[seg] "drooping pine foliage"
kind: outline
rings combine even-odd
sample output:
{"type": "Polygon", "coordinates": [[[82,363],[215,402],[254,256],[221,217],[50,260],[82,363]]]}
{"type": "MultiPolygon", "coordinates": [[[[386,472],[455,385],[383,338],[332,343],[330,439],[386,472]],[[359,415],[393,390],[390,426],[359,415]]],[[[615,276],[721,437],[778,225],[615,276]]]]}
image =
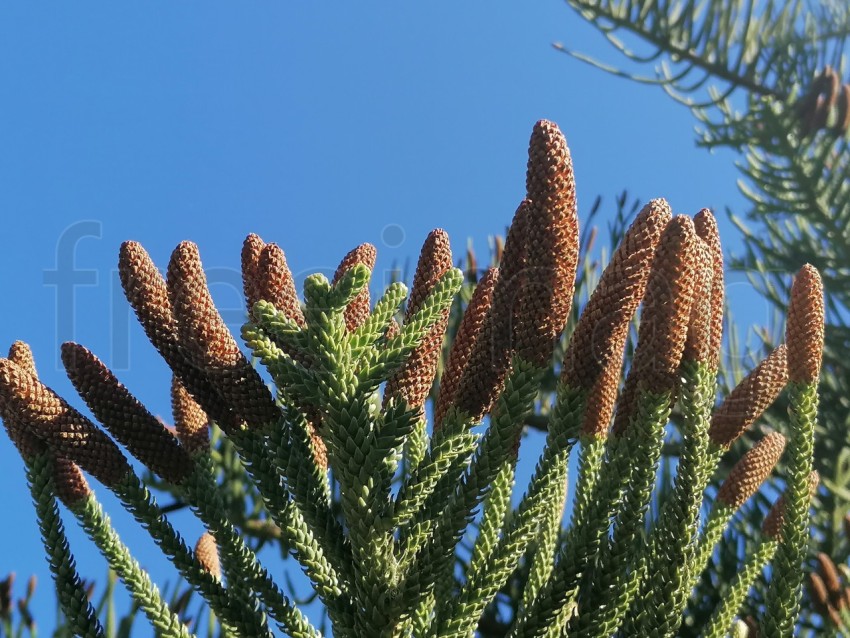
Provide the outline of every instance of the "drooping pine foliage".
{"type": "MultiPolygon", "coordinates": [[[[744,233],[745,252],[732,261],[781,312],[790,300],[789,279],[784,275],[807,261],[822,273],[827,294],[824,363],[819,389],[822,398],[815,462],[824,484],[813,522],[817,548],[845,565],[850,557],[843,521],[850,508],[850,371],[844,354],[850,346],[850,173],[850,81],[847,60],[850,31],[850,4],[841,0],[788,1],[756,0],[567,0],[567,4],[605,35],[626,65],[612,64],[570,49],[568,42],[556,48],[608,71],[636,81],[660,85],[670,96],[690,109],[698,122],[697,144],[707,149],[727,148],[737,152],[741,171],[740,188],[750,204],[748,209],[729,213],[744,233]]],[[[736,542],[729,541],[717,557],[713,578],[725,580],[741,561],[736,542]]],[[[748,512],[740,532],[754,534],[767,504],[760,498],[748,512]]],[[[801,626],[817,631],[830,618],[807,603],[801,626]]],[[[765,421],[776,428],[785,423],[788,404],[783,398],[768,412],[765,421]]],[[[703,589],[704,615],[717,600],[718,590],[708,578],[703,589]]],[[[767,329],[766,345],[772,348],[781,324],[767,329]]],[[[809,571],[816,567],[815,550],[806,558],[809,571]]],[[[728,460],[733,461],[746,447],[737,446],[728,460]]]]}
{"type": "Polygon", "coordinates": [[[157,589],[114,532],[84,474],[114,493],[201,597],[227,636],[320,636],[319,629],[261,562],[247,535],[234,524],[217,467],[236,464],[255,487],[261,519],[300,564],[321,602],[335,637],[504,635],[515,636],[674,636],[683,622],[691,589],[736,510],[753,495],[783,455],[786,492],[766,517],[760,542],[703,628],[708,636],[743,631],[733,620],[753,586],[767,602],[754,620],[770,636],[790,636],[797,616],[808,537],[809,502],[817,483],[812,467],[824,310],[820,275],[809,265],[800,270],[792,290],[786,341],[715,408],[723,307],[723,268],[716,226],[710,211],[674,216],[664,200],[653,200],[640,211],[610,259],[578,321],[568,329],[579,261],[579,224],[570,154],[558,126],[541,120],[531,135],[525,196],[514,217],[498,264],[477,285],[450,340],[434,411],[425,406],[438,370],[454,298],[463,284],[444,231],[433,231],[423,246],[411,292],[395,282],[373,304],[368,286],[376,255],[367,243],[346,255],[331,282],[320,274],[308,277],[300,300],[281,249],[249,235],[241,257],[249,315],[241,337],[272,381],[272,391],[244,353],[212,303],[197,246],[185,241],[174,250],[164,278],[140,245],[122,245],[119,266],[124,291],[150,341],[173,370],[174,435],[157,420],[92,352],[76,343],[61,346],[66,374],[99,423],[90,420],[40,381],[28,348],[17,342],[0,365],[0,417],[24,460],[59,600],[75,634],[106,635],[75,568],[57,505],[61,502],[99,549],[159,636],[189,636],[195,631],[157,589]],[[515,508],[512,499],[523,429],[539,398],[542,382],[562,337],[566,341],[544,448],[515,508]],[[766,436],[741,458],[720,487],[706,522],[699,520],[706,491],[725,452],[788,384],[790,427],[766,436]],[[194,545],[186,542],[135,472],[118,443],[181,497],[208,530],[194,545]],[[682,452],[675,483],[660,506],[655,496],[666,428],[673,409],[682,414],[682,452]],[[569,526],[563,522],[571,453],[580,459],[569,526]],[[642,303],[637,342],[624,382],[620,384],[630,328],[642,303]],[[507,612],[497,606],[504,586],[523,583],[507,612]],[[771,575],[766,588],[756,582],[768,563],[771,575]]]}

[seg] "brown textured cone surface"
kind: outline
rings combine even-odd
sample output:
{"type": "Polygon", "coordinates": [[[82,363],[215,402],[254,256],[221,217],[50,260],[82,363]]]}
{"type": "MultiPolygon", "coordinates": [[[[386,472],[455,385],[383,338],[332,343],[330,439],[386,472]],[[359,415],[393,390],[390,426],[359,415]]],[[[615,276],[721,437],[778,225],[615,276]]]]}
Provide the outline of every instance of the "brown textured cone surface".
{"type": "MultiPolygon", "coordinates": [[[[372,244],[364,243],[349,252],[340,263],[333,277],[333,284],[337,283],[343,274],[359,263],[368,267],[370,271],[374,270],[377,254],[376,248],[372,244]]],[[[370,295],[367,285],[351,302],[345,310],[344,314],[347,331],[353,331],[365,322],[370,313],[370,295]]]]}
{"type": "Polygon", "coordinates": [[[192,363],[203,370],[211,366],[232,366],[238,363],[242,354],[238,345],[215,307],[210,295],[197,246],[191,242],[183,241],[174,249],[168,266],[167,285],[169,298],[177,324],[179,342],[185,354],[192,363]]]}
{"type": "Polygon", "coordinates": [[[29,345],[22,341],[15,341],[11,346],[9,350],[9,359],[21,367],[37,375],[33,354],[29,345]]]}
{"type": "Polygon", "coordinates": [[[694,288],[697,239],[691,219],[685,216],[677,216],[670,221],[662,234],[648,279],[639,329],[638,343],[615,416],[613,430],[618,437],[627,429],[640,389],[656,394],[676,390],[679,367],[686,339],[694,288]]]}
{"type": "Polygon", "coordinates": [[[575,186],[571,160],[565,138],[556,124],[547,120],[540,120],[534,125],[529,144],[526,183],[527,197],[537,206],[547,206],[555,214],[561,214],[565,208],[575,208],[575,186]]]}
{"type": "Polygon", "coordinates": [[[254,306],[261,298],[258,271],[258,266],[261,253],[266,243],[257,235],[251,232],[244,240],[241,252],[241,261],[243,288],[248,314],[250,315],[254,306]]]}
{"type": "Polygon", "coordinates": [[[818,562],[819,570],[834,605],[837,605],[843,593],[843,589],[836,565],[828,555],[820,551],[816,557],[818,562]]]}
{"type": "Polygon", "coordinates": [[[697,234],[707,245],[712,258],[713,273],[711,295],[709,364],[711,368],[715,370],[719,368],[723,330],[724,297],[725,291],[724,266],[722,248],[716,220],[709,209],[702,209],[694,218],[694,226],[697,234]]]}
{"type": "Polygon", "coordinates": [[[718,491],[717,500],[736,510],[740,507],[756,492],[771,473],[779,459],[785,447],[786,441],[785,437],[778,433],[771,433],[762,439],[741,458],[734,466],[718,491]]]}
{"type": "MultiPolygon", "coordinates": [[[[762,533],[769,538],[781,540],[781,531],[784,523],[785,509],[785,496],[783,493],[775,502],[764,519],[762,526],[762,533]]],[[[817,472],[813,471],[810,475],[809,480],[809,488],[810,496],[814,496],[817,490],[820,480],[817,472]]]]}
{"type": "MultiPolygon", "coordinates": [[[[28,462],[33,460],[39,455],[46,451],[46,444],[38,438],[22,424],[3,415],[3,421],[7,434],[24,460],[28,462]]],[[[37,376],[32,352],[30,346],[22,341],[15,341],[10,348],[8,359],[22,368],[37,376]]]]}
{"type": "Polygon", "coordinates": [[[259,375],[242,353],[215,306],[210,295],[197,248],[192,242],[182,242],[174,251],[169,263],[167,282],[169,297],[177,323],[179,343],[182,351],[192,364],[201,369],[217,392],[224,398],[234,412],[252,427],[260,428],[277,420],[279,412],[268,390],[259,375]]]}
{"type": "Polygon", "coordinates": [[[811,572],[808,575],[810,597],[814,604],[816,611],[822,615],[826,615],[829,605],[829,597],[825,583],[817,573],[811,572]]]}
{"type": "Polygon", "coordinates": [[[785,507],[785,496],[781,495],[768,512],[762,524],[762,531],[765,536],[776,539],[780,537],[781,530],[784,523],[785,507]]]}
{"type": "Polygon", "coordinates": [[[61,456],[56,456],[53,460],[53,471],[56,494],[63,503],[69,508],[87,498],[92,492],[79,467],[73,462],[61,456]]]}
{"type": "Polygon", "coordinates": [[[218,549],[215,538],[209,532],[205,532],[199,539],[195,547],[195,553],[198,561],[203,569],[219,580],[221,577],[221,573],[218,549]]]}
{"type": "Polygon", "coordinates": [[[453,266],[450,242],[448,234],[445,230],[438,228],[430,232],[422,246],[416,268],[404,318],[408,320],[421,310],[425,301],[437,283],[453,266]]]}
{"type": "Polygon", "coordinates": [[[171,392],[172,410],[177,437],[188,453],[193,454],[209,450],[209,418],[200,406],[183,386],[175,374],[172,378],[171,392]]]}
{"type": "Polygon", "coordinates": [[[499,275],[498,268],[489,268],[477,285],[462,317],[448,355],[447,362],[440,381],[439,393],[435,413],[435,428],[439,428],[448,409],[453,403],[461,376],[468,362],[478,338],[482,331],[492,299],[494,287],[499,275]]]}
{"type": "Polygon", "coordinates": [[[510,281],[523,276],[527,257],[527,243],[530,223],[531,203],[528,199],[524,199],[519,205],[516,210],[510,226],[507,232],[505,241],[498,259],[498,265],[501,279],[506,282],[503,286],[510,286],[514,289],[521,288],[517,283],[509,284],[510,281]]]}
{"type": "MultiPolygon", "coordinates": [[[[522,287],[527,274],[528,236],[530,224],[531,202],[526,198],[520,204],[515,212],[499,262],[499,276],[493,292],[493,296],[486,321],[492,324],[491,328],[500,340],[510,344],[513,349],[513,337],[512,332],[522,305],[522,287]]],[[[506,352],[504,357],[506,369],[511,352],[506,352]]]]}
{"type": "Polygon", "coordinates": [[[712,416],[709,432],[710,439],[718,445],[728,447],[773,403],[788,381],[786,346],[782,344],[775,349],[746,376],[727,396],[712,416]]]}
{"type": "Polygon", "coordinates": [[[527,234],[526,271],[522,284],[520,312],[514,327],[516,353],[519,357],[540,367],[549,365],[554,346],[565,326],[572,302],[579,251],[579,237],[575,185],[572,161],[566,141],[558,127],[552,122],[542,120],[535,125],[530,141],[527,174],[527,196],[530,200],[529,223],[527,234]]]}
{"type": "Polygon", "coordinates": [[[121,247],[119,258],[119,273],[125,295],[135,312],[150,341],[158,349],[169,364],[177,358],[178,352],[176,323],[173,316],[167,292],[165,281],[145,250],[141,245],[135,242],[125,242],[121,247]]]}
{"type": "Polygon", "coordinates": [[[748,632],[748,638],[759,638],[760,635],[758,622],[751,616],[747,616],[744,620],[745,625],[747,626],[748,632]]]}
{"type": "Polygon", "coordinates": [[[526,266],[528,232],[530,221],[531,202],[526,199],[518,207],[508,232],[496,282],[484,322],[472,348],[471,353],[461,373],[452,403],[474,420],[480,420],[489,410],[501,391],[508,373],[514,346],[512,331],[522,303],[521,295],[526,266]]]}
{"type": "Polygon", "coordinates": [[[587,406],[583,428],[584,433],[602,436],[608,428],[616,400],[624,351],[632,318],[644,294],[652,260],[663,229],[671,218],[671,212],[666,200],[657,199],[650,202],[641,210],[618,246],[584,309],[568,344],[561,374],[561,382],[573,388],[582,388],[588,391],[587,406]]]}
{"type": "Polygon", "coordinates": [[[5,429],[8,436],[15,446],[21,456],[25,461],[30,462],[47,450],[46,444],[32,433],[27,427],[18,421],[11,415],[8,415],[0,406],[0,418],[2,418],[5,429]]]}
{"type": "Polygon", "coordinates": [[[479,421],[489,410],[501,391],[510,366],[511,346],[510,339],[501,334],[494,328],[491,310],[481,329],[468,362],[461,374],[452,404],[475,421],[479,421]]]}
{"type": "Polygon", "coordinates": [[[711,352],[712,345],[711,336],[712,326],[711,322],[712,304],[713,262],[709,247],[702,239],[698,239],[695,272],[694,300],[692,304],[687,336],[682,360],[709,363],[713,358],[711,352]]]}
{"type": "MultiPolygon", "coordinates": [[[[388,380],[384,395],[385,404],[390,397],[396,396],[403,398],[410,408],[418,408],[423,406],[431,390],[442,350],[443,340],[448,323],[449,308],[446,308],[419,345],[395,374],[388,380]]],[[[452,268],[452,256],[448,234],[443,229],[436,229],[429,234],[422,248],[416,270],[405,315],[405,320],[410,320],[423,306],[426,299],[442,276],[452,268]]]]}
{"type": "Polygon", "coordinates": [[[230,410],[202,372],[190,364],[179,347],[177,327],[169,299],[166,282],[142,246],[135,242],[125,242],[121,247],[119,259],[119,273],[125,294],[148,338],[186,388],[210,416],[226,430],[237,427],[238,419],[230,410]]]}
{"type": "Polygon", "coordinates": [[[824,302],[822,281],[819,272],[812,266],[807,264],[798,273],[791,288],[786,330],[786,342],[788,350],[788,365],[789,381],[797,383],[812,383],[817,381],[820,370],[824,338],[824,302]]]}
{"type": "Polygon", "coordinates": [[[267,244],[262,250],[257,266],[258,286],[259,299],[265,300],[273,304],[275,308],[302,328],[305,324],[305,320],[296,291],[295,282],[286,260],[284,252],[277,244],[267,244]]]}
{"type": "Polygon", "coordinates": [[[175,484],[180,484],[191,469],[192,463],[187,451],[181,447],[176,439],[118,380],[113,374],[96,356],[83,346],[72,342],[65,342],[61,348],[62,360],[69,378],[96,418],[140,461],[158,475],[175,484]]]}
{"type": "Polygon", "coordinates": [[[309,409],[308,416],[307,431],[312,443],[313,449],[313,457],[315,462],[322,472],[327,471],[328,465],[327,447],[317,429],[316,424],[321,423],[321,416],[317,409],[309,409]]]}
{"type": "Polygon", "coordinates": [[[7,360],[0,359],[0,415],[6,421],[19,423],[45,442],[57,453],[75,462],[105,485],[112,486],[132,470],[126,459],[114,443],[90,421],[37,379],[34,374],[7,360]]]}
{"type": "Polygon", "coordinates": [[[390,321],[385,332],[384,337],[387,341],[399,335],[401,331],[401,327],[397,320],[393,318],[390,321]]]}

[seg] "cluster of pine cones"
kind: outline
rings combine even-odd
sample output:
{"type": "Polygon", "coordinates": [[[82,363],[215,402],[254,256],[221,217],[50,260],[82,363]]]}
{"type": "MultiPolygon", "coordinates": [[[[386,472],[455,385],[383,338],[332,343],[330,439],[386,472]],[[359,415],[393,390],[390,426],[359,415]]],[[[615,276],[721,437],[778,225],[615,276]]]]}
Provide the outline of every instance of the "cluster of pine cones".
{"type": "Polygon", "coordinates": [[[800,122],[802,136],[812,135],[821,130],[830,130],[838,137],[845,135],[850,129],[850,83],[841,84],[841,79],[836,70],[827,65],[824,69],[814,80],[808,91],[799,101],[796,108],[800,122]]]}

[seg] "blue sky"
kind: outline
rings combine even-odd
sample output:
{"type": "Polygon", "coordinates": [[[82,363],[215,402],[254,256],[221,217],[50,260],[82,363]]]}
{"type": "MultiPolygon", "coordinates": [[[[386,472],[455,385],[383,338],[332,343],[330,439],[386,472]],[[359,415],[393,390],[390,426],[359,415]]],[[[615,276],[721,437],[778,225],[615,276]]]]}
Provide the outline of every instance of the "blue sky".
{"type": "MultiPolygon", "coordinates": [[[[490,235],[503,231],[524,191],[525,150],[533,122],[544,117],[558,122],[568,138],[576,168],[581,216],[599,194],[610,200],[625,187],[642,201],[664,195],[677,212],[693,214],[706,205],[718,211],[727,250],[740,248],[740,239],[721,211],[745,212],[732,156],[695,149],[692,117],[660,91],[607,76],[551,49],[552,42],[615,60],[605,43],[560,1],[486,3],[481,0],[463,3],[242,3],[204,2],[125,4],[6,4],[0,9],[0,282],[4,307],[0,320],[2,349],[17,338],[32,344],[42,378],[64,396],[75,397],[57,358],[60,341],[74,339],[92,348],[156,414],[169,415],[167,372],[132,318],[115,279],[118,245],[125,239],[139,240],[162,267],[179,240],[197,241],[225,316],[236,326],[242,314],[237,270],[242,239],[249,231],[281,244],[298,279],[317,270],[332,271],[346,250],[367,240],[379,247],[378,276],[384,279],[395,264],[414,259],[428,231],[439,226],[449,231],[457,257],[463,254],[468,237],[483,254],[490,235]]],[[[21,464],[10,443],[0,435],[0,462],[5,470],[0,496],[8,522],[0,528],[0,573],[37,574],[41,582],[35,608],[43,632],[53,624],[53,597],[21,464]]],[[[153,547],[99,489],[120,530],[159,583],[174,576],[153,547]]],[[[738,275],[732,278],[732,298],[743,325],[768,322],[767,310],[738,275]]],[[[70,530],[83,575],[101,579],[105,567],[75,529],[70,530]]],[[[189,525],[189,515],[177,515],[177,525],[189,525]]]]}

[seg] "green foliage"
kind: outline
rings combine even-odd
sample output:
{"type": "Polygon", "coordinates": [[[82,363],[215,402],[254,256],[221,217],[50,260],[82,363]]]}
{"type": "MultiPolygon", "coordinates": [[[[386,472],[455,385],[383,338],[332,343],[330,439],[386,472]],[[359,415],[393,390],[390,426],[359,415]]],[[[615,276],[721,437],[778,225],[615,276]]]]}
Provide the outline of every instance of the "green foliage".
{"type": "Polygon", "coordinates": [[[52,484],[53,476],[53,461],[48,453],[38,454],[27,466],[28,478],[45,549],[56,587],[57,596],[62,610],[68,620],[69,629],[76,635],[86,638],[100,638],[105,636],[103,627],[89,601],[75,566],[65,533],[54,494],[55,488],[52,484]]]}
{"type": "MultiPolygon", "coordinates": [[[[500,280],[474,340],[450,345],[488,354],[480,364],[471,356],[440,426],[427,428],[430,414],[405,391],[383,391],[404,372],[408,389],[433,382],[435,368],[423,363],[440,348],[449,313],[464,280],[449,255],[423,252],[420,272],[432,273],[400,326],[392,323],[406,290],[394,283],[372,310],[364,307],[371,271],[364,263],[349,264],[332,282],[317,274],[305,280],[303,318],[263,300],[253,304],[242,337],[273,381],[274,397],[240,353],[212,304],[189,245],[175,251],[184,280],[167,282],[177,324],[204,319],[203,330],[177,332],[183,352],[203,352],[207,363],[191,368],[223,396],[241,396],[245,411],[272,404],[274,417],[248,425],[247,418],[223,418],[212,447],[187,445],[186,424],[177,423],[178,442],[162,443],[161,424],[134,418],[146,410],[105,374],[95,375],[96,392],[80,394],[122,408],[120,425],[133,422],[137,439],[177,458],[167,489],[188,505],[214,539],[216,560],[201,542],[192,550],[116,447],[98,427],[47,388],[20,355],[0,360],[0,412],[8,433],[27,461],[38,515],[62,608],[76,633],[87,636],[118,634],[111,621],[102,629],[77,575],[58,514],[55,495],[75,514],[160,635],[186,636],[195,632],[177,606],[163,598],[118,539],[76,466],[101,478],[201,597],[222,636],[321,636],[297,600],[263,566],[248,533],[260,535],[252,520],[267,522],[265,542],[280,540],[309,578],[335,636],[437,637],[481,635],[544,636],[674,635],[682,622],[692,583],[733,512],[720,508],[700,535],[697,518],[721,452],[708,441],[715,371],[686,354],[686,338],[706,339],[707,318],[691,312],[698,268],[689,260],[700,240],[689,217],[671,218],[662,205],[644,209],[627,233],[622,251],[644,255],[643,267],[621,272],[622,254],[602,277],[590,302],[644,304],[636,352],[641,362],[629,371],[612,433],[588,429],[601,395],[613,413],[631,314],[601,343],[587,343],[567,312],[573,290],[542,296],[529,276],[569,273],[578,254],[574,207],[536,207],[539,219],[517,217],[505,255],[522,256],[526,270],[500,280]],[[542,412],[549,430],[534,472],[514,508],[513,486],[523,430],[544,394],[552,358],[568,362],[575,353],[588,353],[556,381],[554,401],[542,412]],[[663,505],[654,508],[665,434],[673,409],[684,416],[684,446],[676,485],[663,505]],[[570,454],[580,445],[580,478],[568,529],[562,530],[570,454]],[[230,477],[253,486],[257,518],[228,494],[230,477]],[[492,394],[483,422],[463,409],[492,394]],[[515,604],[500,610],[499,595],[508,588],[515,604]],[[609,349],[604,372],[595,358],[599,347],[609,349]],[[493,361],[508,361],[503,376],[492,375],[493,361]],[[61,462],[77,471],[73,476],[53,471],[61,462]],[[566,323],[566,355],[557,342],[566,323]],[[190,290],[192,305],[176,303],[190,290]],[[528,319],[536,316],[550,333],[528,319]]],[[[786,472],[788,509],[767,598],[766,622],[794,622],[808,515],[808,484],[816,414],[815,387],[792,387],[791,457],[786,472]]],[[[571,163],[558,127],[541,121],[534,132],[550,145],[531,154],[529,182],[555,202],[571,202],[571,163]]],[[[152,279],[147,274],[127,295],[144,323],[137,290],[152,279]]],[[[748,497],[772,469],[774,458],[748,487],[748,497]]],[[[585,328],[600,320],[591,311],[577,320],[585,328]]],[[[813,311],[798,318],[806,326],[823,319],[813,311]]],[[[203,408],[203,386],[195,379],[195,401],[203,408]]],[[[159,311],[157,329],[169,329],[159,311]]]]}
{"type": "Polygon", "coordinates": [[[792,383],[790,389],[790,413],[793,433],[789,443],[788,478],[788,488],[786,492],[786,507],[782,535],[774,565],[777,574],[769,588],[767,598],[766,629],[778,635],[787,635],[793,633],[802,591],[803,567],[808,547],[810,490],[807,482],[813,466],[814,428],[817,416],[817,389],[814,383],[792,383]]]}
{"type": "Polygon", "coordinates": [[[139,605],[158,634],[170,638],[185,638],[189,636],[188,629],[163,601],[156,586],[152,584],[147,574],[131,556],[129,550],[121,541],[111,526],[109,519],[103,512],[101,507],[94,498],[88,498],[74,506],[74,511],[88,535],[108,561],[111,569],[116,572],[136,598],[139,605]]]}
{"type": "MultiPolygon", "coordinates": [[[[625,63],[612,63],[557,44],[555,48],[607,71],[638,82],[659,85],[675,100],[689,108],[698,122],[697,144],[707,149],[728,148],[739,154],[740,188],[750,204],[749,209],[728,213],[744,234],[745,250],[732,261],[779,310],[787,306],[790,283],[787,274],[806,262],[822,271],[828,299],[824,366],[819,387],[821,398],[814,463],[826,489],[820,494],[812,523],[815,548],[846,564],[850,552],[843,521],[850,508],[850,403],[850,376],[846,356],[850,343],[850,234],[846,233],[850,219],[850,152],[843,94],[847,94],[847,58],[850,33],[850,5],[834,0],[778,2],[763,0],[568,0],[568,4],[602,33],[625,63]]],[[[726,543],[713,562],[713,576],[701,582],[699,599],[710,602],[692,611],[707,616],[719,595],[716,583],[727,580],[741,560],[739,547],[726,543]]],[[[754,532],[767,504],[759,497],[736,527],[755,544],[754,532]]],[[[802,626],[813,632],[829,621],[804,600],[802,626]]],[[[765,422],[780,430],[787,421],[784,399],[769,411],[765,422]]],[[[731,341],[728,373],[735,378],[748,354],[735,349],[731,341]]],[[[769,348],[781,328],[778,321],[761,332],[769,348]]],[[[744,449],[742,444],[722,463],[726,471],[744,449]]]]}
{"type": "Polygon", "coordinates": [[[778,545],[775,540],[767,539],[748,558],[724,595],[722,601],[713,614],[703,633],[706,638],[721,638],[726,635],[748,592],[765,567],[775,554],[778,545]]]}

